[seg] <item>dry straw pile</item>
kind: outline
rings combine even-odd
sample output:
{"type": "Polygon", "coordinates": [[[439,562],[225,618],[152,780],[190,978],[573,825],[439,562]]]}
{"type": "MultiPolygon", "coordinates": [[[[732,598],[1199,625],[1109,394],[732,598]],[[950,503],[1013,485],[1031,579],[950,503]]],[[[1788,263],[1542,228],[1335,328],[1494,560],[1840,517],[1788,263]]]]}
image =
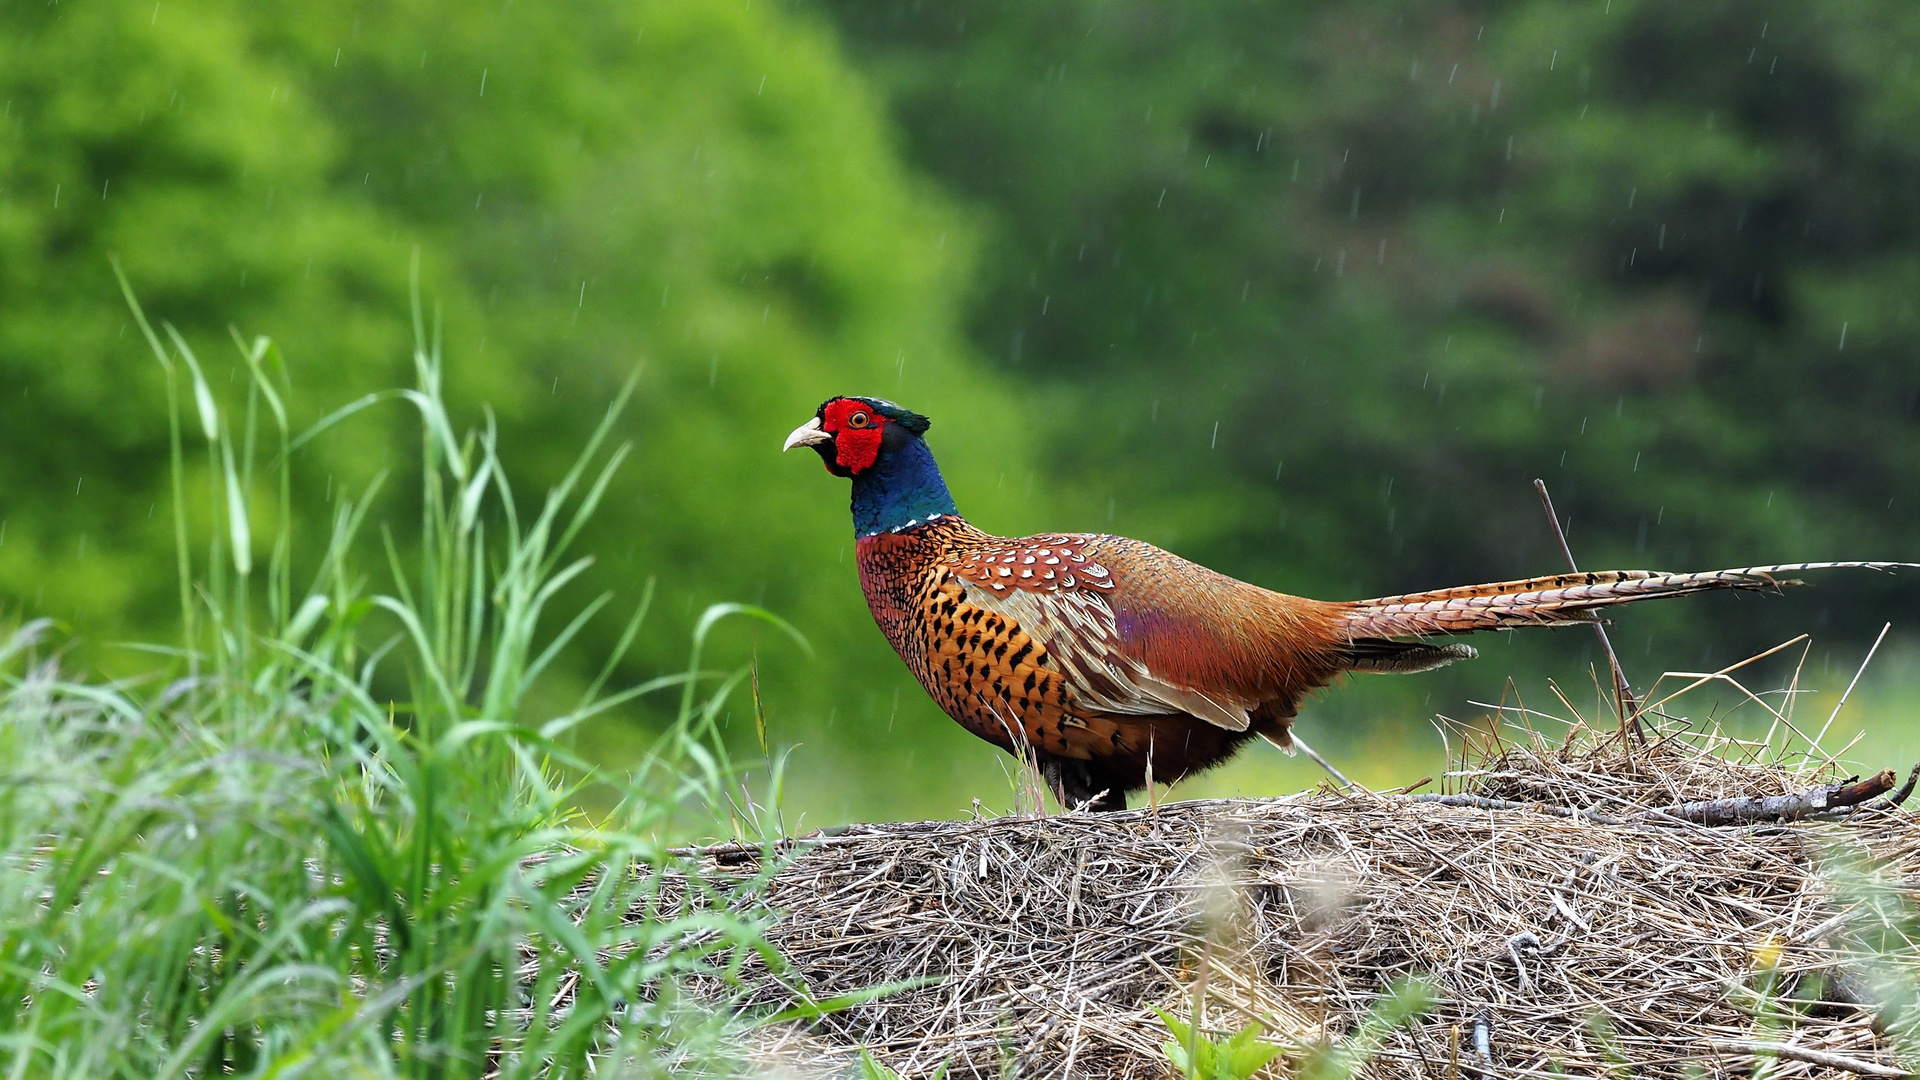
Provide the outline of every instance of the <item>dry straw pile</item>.
{"type": "MultiPolygon", "coordinates": [[[[1563,741],[1530,734],[1481,746],[1436,795],[1324,790],[1283,798],[1179,803],[1125,813],[871,825],[793,844],[767,895],[780,917],[769,933],[791,969],[748,973],[755,1004],[788,1007],[802,987],[817,1000],[896,980],[922,983],[816,1020],[762,1033],[771,1065],[808,1076],[844,1069],[862,1047],[904,1076],[1002,1077],[1167,1077],[1159,1006],[1184,1019],[1203,996],[1205,1028],[1225,1033],[1256,1019],[1285,1051],[1262,1075],[1292,1075],[1337,1045],[1366,1059],[1361,1076],[1490,1077],[1498,1076],[1901,1075],[1899,1014],[1884,1003],[1920,984],[1908,914],[1920,898],[1920,835],[1890,772],[1851,783],[1826,759],[1671,726],[1639,742],[1576,725],[1563,741]],[[1431,977],[1434,1007],[1369,1048],[1356,1029],[1393,979],[1431,977]]],[[[765,872],[759,848],[727,845],[702,852],[710,874],[765,872]]]]}

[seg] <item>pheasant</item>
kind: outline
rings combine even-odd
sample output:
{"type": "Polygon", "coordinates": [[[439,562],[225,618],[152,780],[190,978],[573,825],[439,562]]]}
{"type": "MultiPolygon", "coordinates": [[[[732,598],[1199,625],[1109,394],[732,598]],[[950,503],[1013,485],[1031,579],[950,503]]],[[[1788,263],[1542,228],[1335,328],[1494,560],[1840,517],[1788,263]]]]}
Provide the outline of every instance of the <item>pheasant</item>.
{"type": "Polygon", "coordinates": [[[833,475],[850,478],[859,578],[871,613],[895,650],[939,707],[974,735],[1036,763],[1062,807],[1117,811],[1151,779],[1172,781],[1221,762],[1256,735],[1290,750],[1289,729],[1303,698],[1343,673],[1414,673],[1476,656],[1472,647],[1422,639],[1491,629],[1594,621],[1597,609],[1632,601],[1718,590],[1772,590],[1795,582],[1776,575],[1843,566],[1886,569],[1920,564],[1881,562],[1805,563],[1693,573],[1622,571],[1566,574],[1347,602],[1328,602],[1281,594],[1230,578],[1138,540],[1100,534],[1054,534],[1006,539],[977,529],[959,514],[924,439],[929,419],[884,399],[833,397],[786,439],[783,450],[811,446],[833,475]]]}

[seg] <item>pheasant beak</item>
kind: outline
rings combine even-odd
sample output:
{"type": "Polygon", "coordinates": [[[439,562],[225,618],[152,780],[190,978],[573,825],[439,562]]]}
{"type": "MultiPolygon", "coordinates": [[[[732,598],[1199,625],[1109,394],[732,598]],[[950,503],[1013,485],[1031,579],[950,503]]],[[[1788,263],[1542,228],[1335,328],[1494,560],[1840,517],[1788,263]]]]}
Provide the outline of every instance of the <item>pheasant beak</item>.
{"type": "Polygon", "coordinates": [[[832,436],[822,429],[821,421],[817,416],[792,432],[785,441],[782,448],[783,452],[788,451],[796,447],[811,446],[831,441],[832,436]]]}

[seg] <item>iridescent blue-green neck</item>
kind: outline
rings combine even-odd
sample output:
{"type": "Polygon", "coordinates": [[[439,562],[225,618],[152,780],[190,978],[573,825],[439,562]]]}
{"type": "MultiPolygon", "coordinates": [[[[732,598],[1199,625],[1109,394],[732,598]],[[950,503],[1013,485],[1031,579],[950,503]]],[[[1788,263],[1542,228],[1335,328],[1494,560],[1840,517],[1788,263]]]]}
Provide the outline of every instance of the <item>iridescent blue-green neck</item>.
{"type": "Polygon", "coordinates": [[[922,440],[916,437],[883,453],[875,464],[852,477],[852,511],[857,538],[899,531],[945,517],[959,517],[958,512],[931,453],[922,440]]]}

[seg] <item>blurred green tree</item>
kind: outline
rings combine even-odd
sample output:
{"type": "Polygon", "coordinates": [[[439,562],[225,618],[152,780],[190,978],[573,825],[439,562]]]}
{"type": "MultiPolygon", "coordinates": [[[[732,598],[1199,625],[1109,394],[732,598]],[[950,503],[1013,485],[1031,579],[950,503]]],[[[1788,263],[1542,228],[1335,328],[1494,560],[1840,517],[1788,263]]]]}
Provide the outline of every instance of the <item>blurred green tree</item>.
{"type": "MultiPolygon", "coordinates": [[[[948,454],[957,495],[985,517],[1018,526],[1022,489],[1004,482],[1026,459],[1017,401],[971,357],[956,327],[975,237],[969,222],[898,165],[879,102],[838,57],[830,35],[771,6],[657,2],[473,7],[438,0],[310,5],[84,2],[0,5],[0,520],[0,591],[13,605],[62,617],[98,643],[175,618],[161,373],[125,314],[107,260],[117,253],[151,314],[177,324],[200,358],[232,424],[247,381],[226,327],[281,342],[295,405],[308,421],[362,393],[411,381],[405,281],[410,249],[422,252],[425,294],[445,326],[451,395],[477,424],[483,402],[498,416],[504,457],[531,468],[523,492],[563,469],[623,379],[640,371],[640,392],[623,425],[637,448],[581,548],[601,557],[579,597],[607,587],[620,597],[581,652],[604,655],[649,576],[660,582],[653,627],[634,650],[636,672],[674,660],[687,614],[718,598],[763,602],[802,623],[821,653],[810,666],[782,643],[762,658],[776,741],[791,742],[828,727],[878,790],[925,742],[874,738],[900,707],[932,715],[867,617],[853,575],[844,487],[778,444],[825,396],[852,391],[941,404],[934,442],[948,454]]],[[[313,511],[384,469],[415,469],[406,416],[370,412],[302,451],[303,505],[313,511]]],[[[845,808],[864,790],[821,768],[821,784],[845,808]]],[[[933,753],[922,793],[938,791],[949,754],[933,753]]],[[[934,747],[972,742],[940,720],[934,747]]],[[[393,505],[387,517],[403,530],[417,511],[393,505]]]]}

